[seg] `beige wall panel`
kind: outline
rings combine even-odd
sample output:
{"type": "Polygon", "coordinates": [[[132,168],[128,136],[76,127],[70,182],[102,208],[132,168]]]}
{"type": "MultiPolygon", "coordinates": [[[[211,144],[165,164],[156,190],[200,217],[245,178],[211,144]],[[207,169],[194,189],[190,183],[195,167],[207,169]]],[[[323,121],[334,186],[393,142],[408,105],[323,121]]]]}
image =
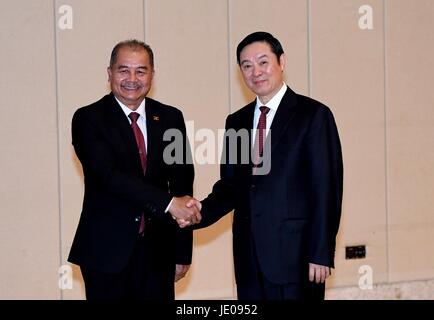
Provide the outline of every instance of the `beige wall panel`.
{"type": "Polygon", "coordinates": [[[0,239],[0,251],[2,255],[0,266],[0,299],[59,299],[60,293],[57,283],[59,260],[59,236],[57,142],[57,127],[55,85],[53,15],[54,11],[52,1],[17,1],[0,1],[0,39],[2,46],[0,53],[0,95],[2,100],[0,111],[0,143],[2,150],[0,165],[1,186],[0,195],[1,210],[0,239]]]}
{"type": "Polygon", "coordinates": [[[236,50],[237,46],[242,39],[249,34],[256,31],[264,31],[269,32],[275,36],[281,43],[285,52],[287,62],[285,70],[285,81],[293,90],[306,95],[308,92],[308,46],[307,23],[307,4],[306,0],[274,0],[270,1],[248,0],[229,1],[230,22],[229,37],[230,44],[229,53],[230,60],[231,102],[232,112],[239,109],[255,98],[245,85],[239,70],[236,57],[236,50]]]}
{"type": "Polygon", "coordinates": [[[357,284],[359,276],[358,271],[359,267],[366,264],[373,268],[374,282],[381,282],[387,280],[387,251],[385,181],[384,108],[384,65],[383,42],[383,12],[382,1],[378,0],[361,1],[333,0],[326,1],[314,0],[311,3],[311,96],[329,106],[334,114],[340,134],[342,144],[344,161],[344,191],[343,210],[336,254],[336,271],[328,285],[335,286],[357,284]],[[369,5],[373,10],[373,30],[363,30],[359,28],[359,8],[363,5],[369,5]],[[365,244],[367,248],[367,258],[354,261],[345,260],[345,246],[365,244]]]}
{"type": "MultiPolygon", "coordinates": [[[[219,173],[218,161],[221,155],[216,148],[212,148],[216,156],[211,157],[214,164],[201,164],[198,149],[203,143],[198,134],[198,130],[209,129],[216,133],[219,128],[224,128],[224,121],[229,111],[228,56],[228,28],[227,1],[202,0],[178,1],[164,0],[146,0],[145,5],[145,40],[154,48],[156,73],[152,96],[160,101],[177,106],[183,111],[185,119],[191,129],[190,140],[195,157],[195,169],[196,173],[194,195],[201,200],[209,193],[214,182],[218,179],[219,173]]],[[[228,215],[219,222],[205,230],[195,231],[194,240],[193,265],[187,277],[177,284],[177,299],[216,299],[233,297],[234,288],[233,283],[231,216],[228,215]]]]}
{"type": "MultiPolygon", "coordinates": [[[[56,31],[58,59],[58,84],[60,148],[61,189],[62,243],[62,264],[66,262],[78,222],[82,204],[83,190],[83,182],[81,165],[76,157],[71,144],[71,123],[72,115],[78,107],[92,103],[108,92],[107,75],[106,69],[109,64],[110,53],[113,47],[117,42],[130,38],[143,39],[143,0],[133,0],[119,1],[115,0],[95,1],[70,0],[66,1],[56,0],[56,13],[63,4],[67,4],[72,8],[73,16],[73,24],[72,29],[63,30],[58,27],[56,31]]],[[[75,265],[73,268],[74,280],[73,290],[63,290],[63,299],[75,299],[84,298],[84,287],[79,269],[75,265]]],[[[57,13],[57,17],[61,18],[63,14],[57,13]]]]}
{"type": "Polygon", "coordinates": [[[387,142],[388,160],[388,184],[390,243],[390,281],[401,281],[417,279],[434,278],[434,170],[434,110],[433,106],[434,96],[433,86],[434,80],[434,39],[433,35],[434,25],[434,2],[430,0],[406,1],[402,0],[386,1],[387,29],[387,78],[388,138],[387,142]]]}

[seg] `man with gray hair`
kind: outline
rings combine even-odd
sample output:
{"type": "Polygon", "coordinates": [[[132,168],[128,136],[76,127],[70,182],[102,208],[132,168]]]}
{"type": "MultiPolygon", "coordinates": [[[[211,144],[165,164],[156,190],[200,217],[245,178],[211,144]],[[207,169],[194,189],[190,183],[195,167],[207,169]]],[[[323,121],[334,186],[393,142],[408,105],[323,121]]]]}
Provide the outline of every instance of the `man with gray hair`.
{"type": "Polygon", "coordinates": [[[128,40],[118,43],[113,49],[108,70],[111,93],[91,105],[77,109],[72,120],[72,143],[83,168],[85,188],[82,212],[68,260],[80,266],[85,285],[87,299],[133,299],[174,300],[174,282],[183,277],[191,265],[192,245],[192,232],[178,227],[176,217],[192,223],[200,222],[201,215],[196,208],[187,208],[184,203],[191,198],[194,175],[193,165],[187,161],[190,152],[182,113],[177,109],[146,97],[151,88],[154,72],[154,57],[151,48],[141,41],[128,40]],[[182,154],[181,161],[167,164],[163,156],[164,149],[170,142],[163,139],[164,131],[178,129],[184,138],[181,150],[182,154]]]}

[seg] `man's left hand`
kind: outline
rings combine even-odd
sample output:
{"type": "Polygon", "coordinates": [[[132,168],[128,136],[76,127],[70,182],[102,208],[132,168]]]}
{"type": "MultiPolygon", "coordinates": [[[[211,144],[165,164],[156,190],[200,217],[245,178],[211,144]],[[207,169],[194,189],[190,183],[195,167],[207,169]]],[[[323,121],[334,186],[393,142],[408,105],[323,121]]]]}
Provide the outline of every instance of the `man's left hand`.
{"type": "Polygon", "coordinates": [[[324,283],[327,278],[331,275],[331,272],[330,267],[316,264],[312,263],[309,263],[309,279],[312,283],[314,281],[317,283],[324,283]]]}

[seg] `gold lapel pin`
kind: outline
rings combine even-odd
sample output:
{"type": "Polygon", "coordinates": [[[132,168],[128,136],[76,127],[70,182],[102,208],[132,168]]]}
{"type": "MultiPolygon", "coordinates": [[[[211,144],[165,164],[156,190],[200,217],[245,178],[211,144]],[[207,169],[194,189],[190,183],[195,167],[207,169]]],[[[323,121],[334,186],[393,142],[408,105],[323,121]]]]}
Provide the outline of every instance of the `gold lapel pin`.
{"type": "Polygon", "coordinates": [[[159,116],[153,116],[153,120],[155,121],[159,121],[160,120],[159,116]]]}

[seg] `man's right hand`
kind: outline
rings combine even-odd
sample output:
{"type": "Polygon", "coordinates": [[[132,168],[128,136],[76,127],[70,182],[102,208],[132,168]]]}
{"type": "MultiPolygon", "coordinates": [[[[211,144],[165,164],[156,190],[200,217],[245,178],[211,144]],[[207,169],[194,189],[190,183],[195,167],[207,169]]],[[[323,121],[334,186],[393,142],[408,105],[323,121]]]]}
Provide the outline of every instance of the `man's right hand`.
{"type": "Polygon", "coordinates": [[[182,197],[174,197],[172,202],[168,211],[169,211],[172,216],[178,223],[181,228],[185,227],[192,224],[198,224],[201,220],[201,215],[197,207],[193,206],[187,207],[186,204],[192,201],[198,201],[193,198],[189,196],[184,196],[182,197]]]}

